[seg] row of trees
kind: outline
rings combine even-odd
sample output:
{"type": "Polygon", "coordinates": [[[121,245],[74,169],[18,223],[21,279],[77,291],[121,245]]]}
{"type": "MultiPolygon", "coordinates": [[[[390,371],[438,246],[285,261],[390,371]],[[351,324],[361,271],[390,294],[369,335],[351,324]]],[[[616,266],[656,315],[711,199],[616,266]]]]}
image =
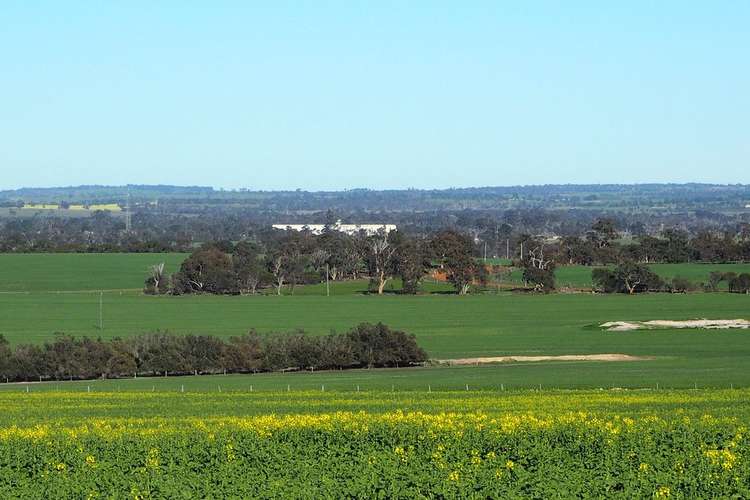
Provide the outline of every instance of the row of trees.
{"type": "Polygon", "coordinates": [[[204,245],[185,259],[177,273],[167,277],[163,265],[154,266],[145,284],[145,292],[151,294],[181,294],[202,293],[225,294],[253,294],[263,288],[271,288],[279,295],[287,285],[293,294],[296,285],[357,278],[366,276],[370,278],[370,291],[382,295],[388,282],[399,277],[403,284],[402,293],[417,294],[420,283],[432,267],[441,269],[460,295],[467,293],[472,285],[486,281],[486,269],[475,257],[475,244],[469,236],[455,231],[442,231],[430,238],[412,237],[398,231],[367,236],[359,235],[352,236],[333,231],[318,235],[290,231],[265,244],[247,241],[237,243],[223,242],[204,245]]]}
{"type": "Polygon", "coordinates": [[[582,236],[571,236],[563,238],[556,245],[558,251],[556,261],[566,264],[598,265],[627,260],[643,263],[725,262],[750,261],[750,226],[742,228],[740,232],[717,232],[702,231],[691,237],[686,231],[672,228],[663,230],[659,235],[643,235],[634,240],[624,242],[620,240],[620,235],[613,219],[600,219],[582,236]]]}
{"type": "Polygon", "coordinates": [[[625,293],[632,294],[650,291],[655,292],[673,292],[682,293],[702,288],[706,291],[718,291],[720,284],[725,281],[730,293],[750,293],[750,273],[737,274],[732,272],[724,273],[716,271],[710,273],[708,283],[696,284],[683,277],[674,277],[670,280],[663,279],[644,264],[629,261],[623,262],[612,268],[597,268],[592,271],[592,280],[595,290],[605,293],[625,293]]]}
{"type": "Polygon", "coordinates": [[[419,347],[414,336],[381,324],[362,323],[345,333],[322,336],[310,336],[301,331],[284,334],[271,334],[261,335],[254,331],[224,340],[208,335],[173,335],[165,333],[151,333],[120,339],[107,340],[80,338],[59,334],[52,341],[41,344],[20,344],[13,346],[0,334],[0,375],[7,380],[57,380],[129,377],[140,375],[146,376],[232,372],[237,373],[288,370],[307,370],[412,366],[427,361],[427,353],[419,347]]]}

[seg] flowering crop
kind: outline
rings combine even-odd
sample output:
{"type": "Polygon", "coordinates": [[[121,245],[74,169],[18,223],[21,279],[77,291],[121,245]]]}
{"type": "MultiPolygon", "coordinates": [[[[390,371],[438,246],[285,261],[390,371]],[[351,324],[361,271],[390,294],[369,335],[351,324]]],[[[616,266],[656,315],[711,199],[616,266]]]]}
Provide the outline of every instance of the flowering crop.
{"type": "MultiPolygon", "coordinates": [[[[203,417],[187,411],[170,417],[170,405],[161,406],[161,414],[144,417],[93,415],[108,399],[130,398],[133,412],[159,400],[153,394],[100,394],[90,400],[83,399],[79,416],[11,422],[5,417],[0,428],[0,497],[152,498],[261,497],[296,498],[325,497],[400,498],[427,497],[566,497],[599,496],[676,498],[750,496],[750,444],[746,416],[712,415],[703,408],[636,412],[612,399],[611,410],[576,411],[562,404],[552,395],[522,394],[511,397],[535,402],[534,410],[496,410],[508,402],[492,394],[442,398],[443,411],[400,410],[319,412],[277,413],[224,416],[220,407],[203,417]]],[[[71,396],[50,394],[37,399],[51,408],[62,404],[71,396]]],[[[374,393],[368,398],[384,405],[392,396],[374,393]]],[[[747,391],[734,391],[738,406],[745,404],[747,391]]],[[[233,395],[225,397],[223,413],[230,413],[233,395]]],[[[291,394],[288,402],[308,399],[309,394],[291,394]]],[[[569,393],[573,402],[595,393],[569,393]]],[[[330,399],[348,405],[342,395],[318,396],[330,399]]],[[[621,399],[637,405],[637,395],[623,395],[621,399]]],[[[0,402],[10,402],[19,395],[2,395],[0,402]]],[[[33,411],[44,414],[44,404],[37,405],[33,411]]]]}

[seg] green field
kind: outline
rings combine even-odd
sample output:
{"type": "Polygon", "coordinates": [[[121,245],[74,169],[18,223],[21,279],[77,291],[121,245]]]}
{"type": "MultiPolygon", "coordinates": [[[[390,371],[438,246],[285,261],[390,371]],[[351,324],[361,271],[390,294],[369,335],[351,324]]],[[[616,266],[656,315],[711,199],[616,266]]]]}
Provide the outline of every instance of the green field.
{"type": "MultiPolygon", "coordinates": [[[[143,296],[139,291],[146,266],[163,256],[147,254],[121,255],[58,255],[4,255],[2,288],[10,293],[0,293],[0,333],[12,342],[43,342],[59,332],[75,335],[109,338],[159,330],[180,333],[200,333],[227,337],[256,329],[261,332],[303,329],[315,335],[345,330],[362,321],[379,322],[413,333],[434,360],[509,355],[552,355],[617,353],[654,358],[635,362],[566,362],[516,363],[470,367],[359,371],[338,373],[237,376],[226,377],[227,387],[281,390],[289,384],[295,389],[313,389],[324,386],[345,390],[356,388],[421,390],[429,385],[447,389],[471,388],[522,387],[640,387],[749,386],[750,333],[743,331],[664,330],[605,333],[596,326],[602,322],[618,320],[679,319],[705,318],[720,319],[749,318],[750,296],[722,293],[618,295],[489,293],[462,297],[440,293],[415,296],[361,294],[367,284],[363,281],[332,284],[330,297],[325,296],[325,285],[298,287],[294,296],[143,296]],[[99,288],[122,288],[102,294],[103,329],[99,330],[99,288]],[[24,281],[19,262],[34,269],[24,281]],[[23,281],[29,293],[12,293],[23,281]],[[105,287],[109,277],[116,286],[105,287]]],[[[209,377],[198,377],[186,383],[172,379],[117,382],[124,389],[177,388],[177,384],[188,384],[189,388],[212,390],[220,384],[209,377]]],[[[171,255],[163,259],[175,268],[181,256],[171,255]]],[[[427,284],[433,291],[446,291],[445,284],[427,284]]]]}
{"type": "Polygon", "coordinates": [[[177,270],[185,255],[177,253],[161,254],[119,254],[115,253],[95,254],[61,253],[63,254],[0,254],[0,292],[24,292],[59,291],[142,289],[150,266],[164,262],[169,273],[177,270]]]}
{"type": "MultiPolygon", "coordinates": [[[[97,293],[35,294],[0,294],[0,332],[13,342],[39,342],[51,338],[54,332],[104,337],[125,336],[159,329],[179,333],[205,333],[221,336],[238,335],[254,327],[262,332],[302,328],[314,334],[342,331],[362,321],[381,322],[413,333],[434,359],[508,355],[543,355],[617,353],[657,357],[650,361],[606,363],[521,363],[473,368],[409,370],[394,374],[376,371],[371,374],[336,374],[331,377],[364,376],[381,388],[396,377],[409,387],[426,386],[430,379],[447,387],[459,387],[466,383],[487,387],[504,382],[525,386],[540,383],[559,387],[662,386],[749,385],[750,335],[747,330],[714,331],[678,330],[603,332],[594,325],[613,320],[628,320],[748,317],[750,296],[727,294],[652,294],[639,296],[576,294],[527,295],[510,293],[460,297],[452,295],[398,296],[290,296],[218,297],[214,296],[150,297],[135,293],[105,292],[103,306],[104,330],[97,330],[98,299],[97,293]],[[461,374],[454,384],[452,369],[461,374]]],[[[281,375],[269,375],[269,385],[279,389],[281,375]]]]}

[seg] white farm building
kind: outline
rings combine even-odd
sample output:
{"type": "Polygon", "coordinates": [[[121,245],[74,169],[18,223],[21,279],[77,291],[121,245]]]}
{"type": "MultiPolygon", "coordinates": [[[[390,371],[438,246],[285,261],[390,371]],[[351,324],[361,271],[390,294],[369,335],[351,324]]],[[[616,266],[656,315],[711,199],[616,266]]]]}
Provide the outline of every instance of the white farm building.
{"type": "MultiPolygon", "coordinates": [[[[330,227],[331,230],[337,231],[351,235],[357,234],[363,232],[368,235],[373,235],[382,232],[386,234],[397,229],[396,225],[392,224],[342,224],[340,220],[330,227]]],[[[322,234],[327,226],[323,224],[273,224],[273,229],[300,231],[309,231],[314,234],[322,234]]]]}

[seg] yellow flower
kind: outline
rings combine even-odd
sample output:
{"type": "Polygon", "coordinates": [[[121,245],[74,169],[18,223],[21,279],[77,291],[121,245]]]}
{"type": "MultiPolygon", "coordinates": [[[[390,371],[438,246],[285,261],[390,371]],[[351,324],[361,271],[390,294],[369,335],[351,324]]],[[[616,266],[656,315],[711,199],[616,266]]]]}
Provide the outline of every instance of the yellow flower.
{"type": "Polygon", "coordinates": [[[152,469],[159,468],[160,464],[159,455],[159,450],[156,448],[151,448],[148,453],[146,461],[146,467],[152,469]]]}
{"type": "Polygon", "coordinates": [[[654,494],[655,499],[656,498],[666,498],[671,496],[670,490],[671,489],[665,486],[660,486],[656,491],[654,494]]]}
{"type": "Polygon", "coordinates": [[[639,471],[644,473],[648,471],[650,467],[649,464],[645,463],[640,463],[639,467],[639,471]]]}
{"type": "Polygon", "coordinates": [[[511,460],[507,460],[505,465],[506,469],[511,470],[515,467],[515,463],[511,460]]]}
{"type": "Polygon", "coordinates": [[[450,473],[448,478],[449,478],[450,481],[457,482],[459,479],[459,473],[458,471],[454,471],[450,473]]]}
{"type": "Polygon", "coordinates": [[[91,455],[87,455],[85,459],[86,464],[93,467],[96,463],[95,457],[91,455]]]}
{"type": "Polygon", "coordinates": [[[55,469],[59,471],[65,471],[66,469],[66,464],[64,463],[58,463],[55,465],[55,469]]]}

